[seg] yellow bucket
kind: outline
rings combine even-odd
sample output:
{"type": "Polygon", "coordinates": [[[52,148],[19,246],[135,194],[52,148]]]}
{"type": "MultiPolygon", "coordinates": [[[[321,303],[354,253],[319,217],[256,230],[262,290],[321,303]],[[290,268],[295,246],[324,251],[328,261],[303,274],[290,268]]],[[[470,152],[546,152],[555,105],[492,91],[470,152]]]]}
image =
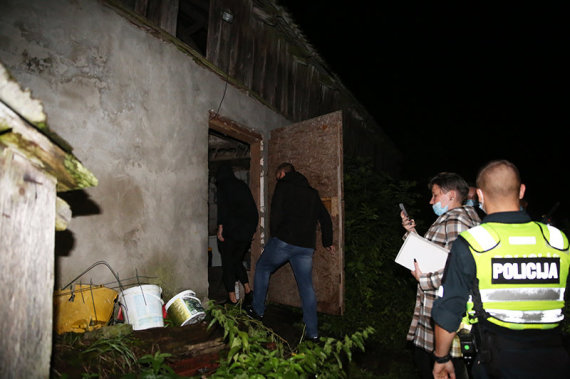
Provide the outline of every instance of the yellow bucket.
{"type": "Polygon", "coordinates": [[[62,290],[56,290],[54,293],[54,328],[58,334],[69,332],[81,333],[99,328],[106,325],[112,317],[117,292],[104,286],[82,285],[74,285],[72,289],[62,290]]]}

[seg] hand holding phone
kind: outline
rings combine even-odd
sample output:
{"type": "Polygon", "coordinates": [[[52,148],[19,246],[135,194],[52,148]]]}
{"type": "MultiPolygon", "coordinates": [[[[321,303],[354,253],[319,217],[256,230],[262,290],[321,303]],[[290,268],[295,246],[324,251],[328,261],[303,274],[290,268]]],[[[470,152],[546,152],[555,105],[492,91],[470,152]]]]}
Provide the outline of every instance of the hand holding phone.
{"type": "Polygon", "coordinates": [[[415,227],[415,221],[412,219],[410,219],[408,214],[403,204],[404,203],[399,203],[399,206],[401,210],[402,224],[405,229],[409,232],[416,232],[415,227]]]}
{"type": "Polygon", "coordinates": [[[404,203],[399,203],[399,206],[405,217],[408,217],[408,214],[403,204],[404,203]]]}

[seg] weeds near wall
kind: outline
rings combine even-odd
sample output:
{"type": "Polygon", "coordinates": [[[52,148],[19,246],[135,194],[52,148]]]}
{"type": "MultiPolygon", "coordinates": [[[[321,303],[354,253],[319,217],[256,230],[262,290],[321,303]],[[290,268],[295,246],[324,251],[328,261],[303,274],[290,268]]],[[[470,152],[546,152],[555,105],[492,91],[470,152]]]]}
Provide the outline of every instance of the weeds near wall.
{"type": "Polygon", "coordinates": [[[224,336],[228,341],[229,351],[221,361],[218,370],[210,377],[215,378],[265,378],[269,377],[284,378],[305,378],[317,375],[324,378],[339,378],[346,377],[344,363],[352,360],[352,350],[357,349],[364,350],[364,341],[375,331],[369,327],[338,340],[333,338],[323,338],[317,343],[302,341],[293,350],[288,343],[258,321],[249,319],[242,310],[237,308],[231,309],[225,309],[211,305],[208,311],[212,317],[211,326],[217,323],[225,329],[224,336]]]}
{"type": "MultiPolygon", "coordinates": [[[[122,372],[127,372],[133,369],[136,364],[137,359],[129,346],[131,342],[123,337],[118,337],[114,338],[105,338],[97,340],[79,354],[81,361],[85,362],[87,372],[92,368],[98,371],[102,370],[106,367],[116,367],[122,372]]],[[[112,368],[110,374],[115,374],[112,368]]],[[[101,371],[99,374],[103,374],[101,371]]]]}
{"type": "Polygon", "coordinates": [[[136,343],[130,335],[122,336],[99,338],[93,341],[87,341],[83,334],[67,333],[62,336],[57,338],[56,344],[61,356],[57,357],[67,362],[67,367],[74,370],[71,372],[60,373],[56,371],[52,372],[51,376],[65,378],[79,375],[83,378],[100,377],[98,378],[117,377],[129,372],[138,371],[139,368],[137,359],[131,348],[136,343]]]}

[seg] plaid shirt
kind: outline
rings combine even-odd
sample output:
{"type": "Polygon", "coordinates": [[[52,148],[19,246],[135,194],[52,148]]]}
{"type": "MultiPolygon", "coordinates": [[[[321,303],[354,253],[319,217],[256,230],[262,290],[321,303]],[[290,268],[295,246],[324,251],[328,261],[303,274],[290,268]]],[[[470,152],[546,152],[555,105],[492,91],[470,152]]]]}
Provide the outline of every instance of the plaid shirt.
{"type": "MultiPolygon", "coordinates": [[[[431,313],[437,290],[440,287],[443,274],[443,269],[430,273],[422,273],[417,288],[416,302],[413,317],[407,337],[407,340],[411,341],[417,346],[431,353],[434,349],[434,331],[431,313]]],[[[462,206],[453,209],[438,217],[423,237],[445,248],[449,251],[453,243],[460,233],[479,224],[480,220],[474,208],[469,206],[462,206]]],[[[451,357],[462,357],[458,337],[455,337],[451,351],[451,357]]]]}

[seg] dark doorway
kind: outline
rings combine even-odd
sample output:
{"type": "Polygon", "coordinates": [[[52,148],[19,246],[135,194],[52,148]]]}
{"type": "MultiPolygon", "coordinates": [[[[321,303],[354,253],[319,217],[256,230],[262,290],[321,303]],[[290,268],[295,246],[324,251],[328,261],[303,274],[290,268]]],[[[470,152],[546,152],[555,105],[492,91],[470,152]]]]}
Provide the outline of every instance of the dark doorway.
{"type": "MultiPolygon", "coordinates": [[[[228,120],[223,120],[218,117],[210,120],[210,127],[208,137],[208,176],[209,180],[208,197],[208,228],[209,262],[208,266],[209,284],[209,298],[216,301],[224,301],[228,297],[222,282],[222,276],[221,257],[218,249],[217,230],[217,209],[215,176],[220,165],[228,163],[232,166],[235,175],[249,185],[256,202],[259,207],[259,174],[260,170],[259,159],[251,159],[259,156],[260,136],[252,135],[247,130],[228,120]]],[[[254,237],[252,247],[245,257],[243,263],[249,273],[251,266],[251,251],[259,248],[259,231],[254,237]]],[[[243,295],[243,289],[241,285],[239,290],[243,295]]]]}

